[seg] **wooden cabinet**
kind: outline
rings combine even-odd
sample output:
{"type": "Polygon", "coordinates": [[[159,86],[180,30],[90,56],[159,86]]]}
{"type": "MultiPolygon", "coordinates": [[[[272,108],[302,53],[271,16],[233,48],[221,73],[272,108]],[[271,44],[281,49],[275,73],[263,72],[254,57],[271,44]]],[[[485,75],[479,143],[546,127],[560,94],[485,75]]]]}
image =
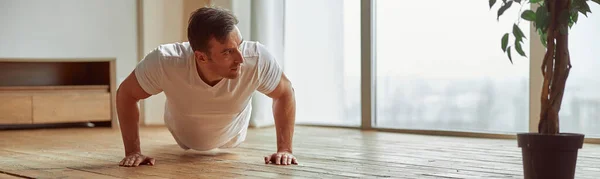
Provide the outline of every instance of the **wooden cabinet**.
{"type": "Polygon", "coordinates": [[[115,104],[115,69],[114,59],[37,59],[33,60],[21,59],[0,59],[0,125],[23,124],[40,124],[86,122],[106,122],[115,124],[116,115],[115,104]]]}
{"type": "Polygon", "coordinates": [[[32,100],[31,96],[25,95],[0,95],[0,124],[32,124],[32,100]]]}
{"type": "Polygon", "coordinates": [[[34,95],[32,99],[33,105],[33,123],[39,123],[66,122],[93,121],[106,121],[111,119],[110,110],[110,93],[81,93],[79,94],[63,94],[41,95],[34,95]]]}

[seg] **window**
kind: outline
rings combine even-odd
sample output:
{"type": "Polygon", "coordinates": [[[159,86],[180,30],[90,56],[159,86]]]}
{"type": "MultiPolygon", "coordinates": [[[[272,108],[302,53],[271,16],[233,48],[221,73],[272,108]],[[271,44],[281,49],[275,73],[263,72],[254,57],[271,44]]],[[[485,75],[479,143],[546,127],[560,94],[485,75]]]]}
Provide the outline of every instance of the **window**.
{"type": "Polygon", "coordinates": [[[600,65],[600,51],[597,50],[600,45],[600,15],[600,6],[594,3],[590,3],[591,14],[588,13],[588,17],[580,15],[577,24],[573,26],[569,35],[569,50],[572,66],[567,82],[560,112],[560,120],[561,132],[568,132],[583,133],[589,136],[600,137],[600,106],[600,78],[600,73],[597,69],[600,65]]]}
{"type": "Polygon", "coordinates": [[[360,96],[360,0],[286,0],[285,4],[284,67],[285,72],[294,84],[297,105],[296,118],[297,123],[302,124],[335,125],[348,126],[360,126],[361,109],[360,96]]]}
{"type": "MultiPolygon", "coordinates": [[[[490,9],[487,1],[474,0],[458,1],[418,1],[372,0],[374,75],[374,128],[458,131],[511,134],[529,131],[530,105],[539,101],[530,101],[530,23],[519,18],[520,12],[530,7],[511,8],[497,21],[498,5],[490,9]],[[523,47],[526,57],[520,57],[513,48],[512,65],[505,53],[500,49],[500,39],[504,33],[511,32],[515,22],[526,35],[523,47]]],[[[343,126],[361,126],[361,36],[369,34],[361,34],[361,0],[286,0],[285,4],[284,67],[287,74],[293,80],[297,98],[297,123],[343,126]]],[[[561,112],[561,132],[575,132],[599,136],[600,116],[600,82],[593,67],[600,66],[600,61],[593,58],[600,56],[600,52],[592,48],[600,45],[600,35],[594,32],[600,31],[600,16],[593,12],[588,18],[581,17],[570,33],[570,53],[574,67],[568,79],[561,112]]],[[[592,3],[591,10],[600,12],[600,6],[592,3]]],[[[510,43],[514,43],[514,37],[510,36],[510,43]]]]}
{"type": "MultiPolygon", "coordinates": [[[[488,1],[475,0],[455,1],[440,0],[432,2],[427,1],[374,0],[375,28],[375,53],[376,91],[376,116],[375,127],[384,128],[417,129],[502,133],[528,132],[529,114],[529,59],[513,55],[514,65],[510,63],[507,57],[500,48],[500,39],[504,33],[511,32],[513,23],[517,22],[518,8],[511,8],[500,18],[500,22],[496,21],[497,6],[490,11],[488,1]]],[[[529,32],[529,22],[520,20],[519,27],[525,32],[529,32]]],[[[525,45],[523,50],[529,57],[529,46],[525,45]]]]}

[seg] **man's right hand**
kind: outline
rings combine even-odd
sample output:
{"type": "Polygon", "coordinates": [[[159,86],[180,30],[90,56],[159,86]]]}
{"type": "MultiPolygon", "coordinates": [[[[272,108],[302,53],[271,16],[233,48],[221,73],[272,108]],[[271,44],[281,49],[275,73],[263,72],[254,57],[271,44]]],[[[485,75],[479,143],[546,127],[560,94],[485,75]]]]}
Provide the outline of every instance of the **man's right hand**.
{"type": "Polygon", "coordinates": [[[145,156],[140,153],[134,153],[129,155],[128,155],[120,162],[119,166],[130,167],[137,167],[137,166],[146,164],[150,165],[154,165],[155,161],[155,159],[147,156],[145,156]]]}

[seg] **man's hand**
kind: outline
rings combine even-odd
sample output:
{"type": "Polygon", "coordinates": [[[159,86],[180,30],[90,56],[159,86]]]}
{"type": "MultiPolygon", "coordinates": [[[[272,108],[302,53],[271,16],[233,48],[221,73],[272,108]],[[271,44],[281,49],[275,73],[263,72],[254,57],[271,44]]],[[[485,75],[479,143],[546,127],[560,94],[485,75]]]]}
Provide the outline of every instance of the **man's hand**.
{"type": "Polygon", "coordinates": [[[292,154],[292,143],[294,131],[295,119],[295,110],[296,112],[294,91],[291,85],[291,83],[283,73],[280,82],[274,90],[266,96],[273,98],[273,113],[275,121],[275,125],[277,142],[277,153],[265,157],[265,163],[268,164],[271,162],[278,165],[298,164],[296,158],[292,154]]]}
{"type": "Polygon", "coordinates": [[[298,164],[297,160],[291,153],[285,152],[278,152],[269,156],[265,156],[265,164],[273,163],[279,165],[283,165],[298,164]]]}
{"type": "Polygon", "coordinates": [[[135,73],[133,71],[121,84],[117,91],[116,102],[117,113],[125,150],[125,158],[120,162],[120,166],[137,166],[140,164],[147,164],[154,165],[154,159],[145,156],[141,154],[138,122],[139,122],[139,110],[137,103],[139,100],[148,98],[150,95],[143,90],[136,79],[135,73]]]}
{"type": "Polygon", "coordinates": [[[129,155],[128,155],[120,162],[119,166],[132,167],[137,167],[137,166],[146,164],[150,165],[154,165],[155,161],[155,159],[147,156],[145,156],[139,153],[134,153],[129,155]]]}

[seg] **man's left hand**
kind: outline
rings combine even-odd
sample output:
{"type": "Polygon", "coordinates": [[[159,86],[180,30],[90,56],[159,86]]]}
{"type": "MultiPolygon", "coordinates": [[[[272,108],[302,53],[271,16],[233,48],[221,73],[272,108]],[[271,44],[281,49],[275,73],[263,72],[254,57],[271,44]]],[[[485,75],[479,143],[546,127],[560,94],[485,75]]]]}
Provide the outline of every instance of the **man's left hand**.
{"type": "Polygon", "coordinates": [[[291,153],[287,152],[278,152],[269,156],[265,156],[265,162],[266,164],[273,163],[279,165],[283,165],[298,164],[297,160],[291,153]]]}

